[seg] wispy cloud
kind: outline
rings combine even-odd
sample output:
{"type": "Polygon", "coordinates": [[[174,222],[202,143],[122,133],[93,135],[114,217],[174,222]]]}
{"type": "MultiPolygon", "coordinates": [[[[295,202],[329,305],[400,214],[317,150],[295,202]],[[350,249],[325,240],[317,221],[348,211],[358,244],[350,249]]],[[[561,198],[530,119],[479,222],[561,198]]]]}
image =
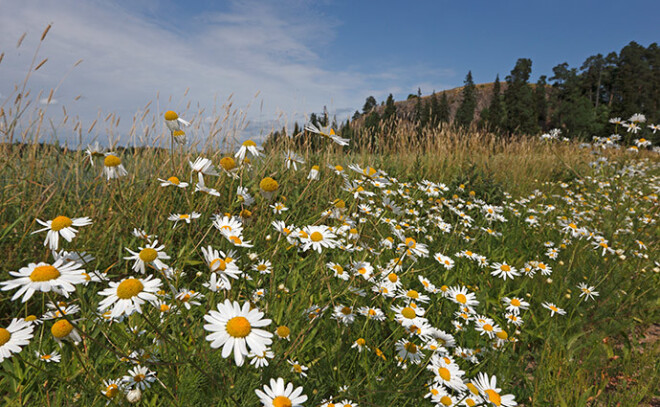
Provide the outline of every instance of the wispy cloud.
{"type": "MultiPolygon", "coordinates": [[[[130,116],[160,95],[150,109],[156,115],[166,108],[185,112],[190,101],[192,111],[199,107],[209,112],[233,93],[233,106],[244,108],[251,104],[247,117],[254,122],[270,125],[303,120],[306,114],[327,105],[330,113],[351,111],[360,107],[365,97],[372,94],[380,98],[387,95],[389,89],[404,89],[423,80],[424,69],[407,71],[402,67],[389,67],[373,72],[344,68],[322,59],[320,51],[333,42],[333,32],[340,24],[319,14],[306,2],[230,2],[225,10],[189,10],[188,15],[178,20],[167,12],[167,3],[151,2],[137,7],[115,2],[82,2],[72,0],[5,2],[0,20],[0,52],[5,52],[5,59],[0,66],[0,92],[11,96],[14,83],[22,82],[44,26],[53,22],[53,27],[43,45],[39,58],[48,58],[47,63],[31,77],[30,87],[47,95],[68,74],[67,78],[56,91],[57,103],[66,106],[69,113],[80,117],[85,128],[102,113],[115,112],[124,118],[124,126],[130,126],[130,116]],[[16,41],[26,30],[29,34],[20,48],[16,49],[16,41]],[[84,62],[69,73],[73,64],[80,59],[84,62]]],[[[102,132],[104,127],[98,126],[94,131],[102,132]]]]}

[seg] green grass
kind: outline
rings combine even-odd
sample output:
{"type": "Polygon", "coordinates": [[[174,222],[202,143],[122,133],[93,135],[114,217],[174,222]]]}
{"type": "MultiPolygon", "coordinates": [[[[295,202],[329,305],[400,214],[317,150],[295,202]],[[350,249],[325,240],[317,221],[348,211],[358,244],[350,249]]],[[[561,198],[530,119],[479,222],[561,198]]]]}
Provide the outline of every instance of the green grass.
{"type": "MultiPolygon", "coordinates": [[[[657,344],[638,345],[639,330],[659,321],[657,197],[659,168],[657,158],[609,153],[609,164],[598,171],[589,166],[590,154],[571,145],[546,145],[528,140],[505,144],[481,137],[446,140],[377,155],[342,152],[332,148],[320,153],[303,152],[306,162],[298,172],[284,169],[280,152],[272,152],[239,171],[240,178],[204,176],[207,185],[218,190],[220,197],[193,193],[195,180],[187,189],[161,188],[157,179],[174,175],[189,182],[189,163],[197,154],[140,148],[121,157],[129,175],[109,182],[101,174],[102,158],[91,168],[81,152],[27,146],[23,151],[4,145],[0,166],[0,249],[4,255],[0,280],[12,279],[8,274],[37,261],[53,262],[36,221],[60,216],[92,218],[71,243],[61,240],[62,249],[88,252],[96,258],[84,269],[106,271],[111,282],[135,275],[125,247],[135,251],[146,243],[131,234],[134,227],[156,235],[170,258],[166,263],[181,272],[164,285],[162,299],[179,307],[161,320],[158,309],[148,305],[119,324],[100,321],[96,311],[107,282],[78,285],[67,301],[80,306],[81,312],[67,316],[84,338],[78,346],[66,341],[61,350],[51,335],[52,320],[36,326],[30,344],[1,363],[0,390],[6,405],[106,405],[102,380],[122,378],[135,365],[120,359],[139,349],[156,356],[157,361],[142,358],[141,363],[156,373],[158,380],[142,393],[142,405],[259,405],[255,392],[277,376],[304,388],[305,406],[318,406],[325,398],[350,399],[362,406],[407,406],[432,405],[424,396],[434,372],[426,369],[431,353],[424,350],[421,364],[399,367],[394,344],[404,337],[421,347],[421,338],[408,336],[395,320],[391,305],[404,305],[403,299],[384,298],[371,291],[373,284],[356,275],[347,282],[334,277],[325,264],[330,261],[346,266],[353,261],[365,261],[389,274],[388,262],[399,255],[396,250],[381,250],[380,241],[389,235],[399,242],[383,218],[414,226],[426,227],[426,231],[409,229],[403,234],[427,245],[431,254],[442,253],[455,259],[455,268],[446,271],[434,258],[405,259],[398,275],[404,287],[432,297],[424,306],[430,325],[453,334],[459,347],[478,350],[478,364],[455,357],[467,381],[481,371],[495,376],[503,394],[513,394],[519,404],[544,406],[635,405],[651,402],[659,383],[657,344]],[[272,321],[269,332],[284,324],[291,329],[290,341],[273,338],[274,357],[267,368],[238,367],[206,342],[203,316],[225,299],[248,302],[256,289],[265,289],[266,296],[252,303],[272,321]],[[300,252],[270,225],[276,219],[299,227],[322,224],[339,227],[342,221],[320,217],[336,199],[345,200],[351,219],[367,219],[356,225],[360,244],[383,253],[349,252],[338,249],[300,252]],[[382,206],[382,194],[357,200],[342,188],[342,179],[327,167],[342,164],[351,179],[364,178],[347,168],[351,162],[383,170],[403,184],[388,187],[402,192],[392,199],[405,209],[417,209],[420,215],[396,215],[387,208],[381,215],[353,215],[361,204],[372,198],[371,211],[382,206]],[[424,276],[438,287],[464,285],[477,296],[476,312],[494,319],[515,340],[492,350],[493,341],[475,331],[473,323],[458,333],[452,324],[458,306],[440,295],[426,293],[417,277],[424,276]],[[231,290],[213,293],[202,286],[210,274],[200,249],[209,245],[222,251],[237,250],[239,268],[253,279],[234,279],[231,290]],[[243,236],[255,246],[237,249],[210,224],[211,214],[240,214],[243,207],[235,193],[241,184],[257,199],[249,219],[245,219],[243,236]],[[521,269],[530,261],[541,261],[553,267],[553,274],[502,280],[472,261],[454,256],[466,249],[521,269]],[[587,239],[571,238],[557,223],[562,216],[608,240],[610,246],[623,252],[603,256],[587,239]],[[350,326],[331,318],[333,305],[370,306],[381,308],[387,317],[382,323],[358,315],[350,326]],[[437,197],[475,219],[470,226],[461,226],[460,217],[416,187],[424,179],[447,184],[448,191],[437,197]],[[522,297],[531,304],[518,331],[504,319],[501,297],[522,297]],[[276,216],[259,192],[259,181],[267,175],[279,181],[277,199],[290,209],[276,216]],[[189,310],[172,297],[172,289],[192,289],[205,295],[189,310]],[[503,207],[507,222],[488,223],[477,200],[503,207]],[[263,275],[251,270],[250,253],[273,264],[272,274],[263,275]],[[173,229],[169,214],[199,212],[201,217],[173,229]],[[57,350],[63,355],[60,364],[40,362],[33,352],[57,350]],[[578,282],[594,286],[601,295],[588,302],[579,297],[578,282]],[[560,246],[564,238],[566,244],[555,261],[545,257],[546,240],[560,246]],[[454,228],[446,234],[426,222],[438,214],[454,228]],[[312,305],[331,307],[311,322],[305,311],[312,305]],[[547,300],[566,310],[566,315],[551,315],[541,304],[547,300]],[[310,368],[305,378],[291,371],[290,358],[310,368]],[[311,182],[305,177],[314,163],[322,168],[320,180],[311,182]],[[361,337],[369,348],[359,352],[350,346],[361,337]],[[619,174],[626,165],[642,171],[633,176],[619,174]],[[533,214],[540,224],[531,228],[524,219],[533,214]],[[493,238],[481,229],[491,227],[503,235],[493,238]],[[364,298],[350,291],[349,286],[366,291],[364,298]],[[646,214],[656,223],[644,224],[640,218],[646,214]],[[556,208],[545,214],[539,212],[549,205],[556,208]],[[635,240],[643,241],[647,249],[640,249],[635,240]]],[[[10,300],[15,290],[0,292],[0,327],[7,326],[11,319],[44,314],[47,301],[65,299],[53,293],[36,293],[25,303],[10,300]]],[[[208,150],[203,155],[218,165],[222,154],[208,150]]],[[[157,270],[146,272],[166,280],[157,270]]],[[[127,404],[122,396],[111,403],[127,404]]],[[[379,192],[376,187],[366,184],[364,189],[379,192]]]]}

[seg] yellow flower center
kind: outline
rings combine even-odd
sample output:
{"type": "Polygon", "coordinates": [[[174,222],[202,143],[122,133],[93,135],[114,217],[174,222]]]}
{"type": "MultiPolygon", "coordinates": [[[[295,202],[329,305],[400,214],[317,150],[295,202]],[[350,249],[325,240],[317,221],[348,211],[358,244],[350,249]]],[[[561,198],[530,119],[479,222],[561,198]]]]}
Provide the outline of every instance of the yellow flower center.
{"type": "Polygon", "coordinates": [[[59,271],[54,266],[50,265],[43,265],[41,266],[37,266],[31,273],[29,277],[31,281],[36,282],[40,282],[49,281],[57,278],[61,275],[59,271]]]}
{"type": "Polygon", "coordinates": [[[178,119],[178,115],[176,112],[172,111],[166,111],[164,115],[165,120],[171,121],[176,120],[178,119]]]}
{"type": "Polygon", "coordinates": [[[362,275],[367,273],[367,272],[366,268],[362,267],[363,268],[358,269],[358,273],[362,275]]]}
{"type": "Polygon", "coordinates": [[[467,383],[466,385],[469,390],[475,395],[479,395],[479,392],[476,386],[472,383],[467,383]]]}
{"type": "Polygon", "coordinates": [[[170,306],[167,304],[163,304],[165,303],[161,304],[159,308],[160,310],[160,312],[166,312],[170,310],[170,306]]]}
{"type": "Polygon", "coordinates": [[[293,406],[291,401],[288,397],[282,396],[278,396],[273,399],[272,403],[273,407],[289,407],[293,406]]]}
{"type": "Polygon", "coordinates": [[[497,333],[496,332],[496,336],[500,339],[505,340],[508,338],[508,335],[506,331],[503,330],[497,333]]]}
{"type": "Polygon", "coordinates": [[[415,248],[416,246],[416,241],[412,238],[406,238],[405,241],[406,246],[409,248],[415,248]]]}
{"type": "Polygon", "coordinates": [[[35,320],[37,319],[36,315],[30,315],[24,319],[27,322],[37,321],[35,320]]]}
{"type": "Polygon", "coordinates": [[[65,319],[61,319],[54,323],[51,328],[51,332],[54,337],[58,339],[64,338],[71,333],[73,329],[73,325],[65,319]]]}
{"type": "Polygon", "coordinates": [[[143,283],[139,280],[134,278],[129,278],[120,283],[117,288],[117,296],[121,299],[129,299],[137,295],[142,291],[144,287],[143,283]]]}
{"type": "Polygon", "coordinates": [[[293,370],[297,373],[302,373],[302,367],[298,364],[294,364],[293,366],[293,370]]]}
{"type": "Polygon", "coordinates": [[[118,394],[119,390],[118,386],[116,384],[112,384],[108,386],[107,386],[105,394],[105,396],[109,398],[113,398],[118,394]]]}
{"type": "Polygon", "coordinates": [[[553,311],[557,312],[558,310],[558,308],[554,306],[553,307],[552,305],[548,307],[553,311]]]}
{"type": "Polygon", "coordinates": [[[451,406],[453,403],[452,399],[448,396],[443,396],[440,400],[441,403],[445,406],[451,406]]]}
{"type": "Polygon", "coordinates": [[[242,243],[241,239],[239,237],[235,236],[231,236],[229,239],[233,244],[237,245],[241,245],[242,243]]]}
{"type": "Polygon", "coordinates": [[[499,394],[493,390],[492,389],[488,389],[484,391],[488,396],[489,401],[496,405],[496,406],[500,406],[501,404],[501,398],[499,394]]]}
{"type": "Polygon", "coordinates": [[[398,280],[398,276],[394,273],[390,273],[388,276],[388,280],[393,283],[396,283],[398,280]]]}
{"type": "Polygon", "coordinates": [[[441,378],[445,381],[450,381],[451,379],[451,374],[449,370],[446,368],[442,367],[438,369],[438,373],[441,378]]]}
{"type": "Polygon", "coordinates": [[[175,185],[179,185],[180,184],[180,180],[175,176],[171,176],[173,177],[169,177],[168,180],[169,182],[175,185]]]}
{"type": "Polygon", "coordinates": [[[140,373],[141,374],[138,374],[133,377],[135,382],[138,383],[144,380],[146,376],[145,375],[140,373]]]}
{"type": "Polygon", "coordinates": [[[343,267],[339,265],[335,265],[333,268],[338,275],[342,275],[344,272],[344,271],[343,267]]]}
{"type": "Polygon", "coordinates": [[[158,253],[155,249],[151,248],[145,248],[140,251],[139,256],[140,260],[141,260],[146,263],[152,262],[153,261],[158,257],[158,253]]]}
{"type": "Polygon", "coordinates": [[[343,313],[345,315],[350,315],[351,313],[351,308],[346,306],[341,309],[341,313],[343,313]]]}
{"type": "Polygon", "coordinates": [[[254,141],[250,140],[247,140],[241,144],[244,146],[247,147],[256,147],[256,143],[254,141]]]}
{"type": "Polygon", "coordinates": [[[312,165],[312,170],[319,171],[319,167],[318,165],[314,165],[313,167],[312,165]]]}
{"type": "Polygon", "coordinates": [[[52,220],[51,225],[51,230],[55,231],[59,231],[64,228],[72,226],[72,220],[69,218],[65,216],[57,216],[56,218],[52,220]]]}
{"type": "Polygon", "coordinates": [[[318,242],[323,240],[323,236],[320,232],[316,231],[311,234],[310,239],[314,242],[318,242]]]}
{"type": "Polygon", "coordinates": [[[0,328],[0,346],[2,346],[6,344],[10,339],[11,338],[11,334],[8,330],[4,328],[0,328]]]}
{"type": "Polygon", "coordinates": [[[516,307],[519,307],[521,304],[520,300],[519,300],[515,298],[513,299],[512,299],[510,303],[512,303],[510,304],[516,307]]]}
{"type": "Polygon", "coordinates": [[[476,402],[472,399],[471,398],[467,398],[465,401],[468,407],[472,407],[476,406],[476,402]]]}
{"type": "Polygon", "coordinates": [[[404,348],[408,353],[415,354],[417,353],[417,347],[414,343],[408,342],[404,345],[404,348]]]}
{"type": "Polygon", "coordinates": [[[406,307],[402,309],[401,314],[407,319],[412,319],[416,317],[416,313],[414,309],[410,307],[406,307]]]}
{"type": "Polygon", "coordinates": [[[340,165],[336,165],[335,168],[336,171],[342,172],[344,170],[342,166],[340,165]]]}
{"type": "Polygon", "coordinates": [[[249,335],[251,331],[251,326],[249,322],[246,318],[241,316],[237,316],[229,320],[226,325],[226,330],[229,335],[236,338],[243,338],[249,335]]]}
{"type": "Polygon", "coordinates": [[[505,264],[500,267],[500,268],[502,271],[509,272],[511,270],[510,266],[509,266],[505,264]]]}
{"type": "Polygon", "coordinates": [[[277,335],[284,338],[288,337],[290,334],[290,329],[286,326],[279,326],[276,331],[277,335]]]}
{"type": "Polygon", "coordinates": [[[109,167],[115,167],[121,165],[121,160],[119,157],[112,155],[107,155],[104,160],[104,166],[109,167]]]}
{"type": "Polygon", "coordinates": [[[184,131],[179,129],[172,132],[172,135],[175,137],[185,136],[185,132],[184,131]]]}
{"type": "Polygon", "coordinates": [[[266,177],[261,180],[260,184],[259,184],[261,189],[267,192],[273,192],[277,190],[278,188],[278,183],[273,178],[269,177],[266,177]]]}
{"type": "Polygon", "coordinates": [[[406,294],[407,297],[411,298],[415,298],[415,299],[419,298],[419,293],[417,291],[413,290],[409,290],[406,294]]]}
{"type": "Polygon", "coordinates": [[[356,341],[357,345],[360,346],[365,346],[366,344],[366,343],[365,339],[361,338],[358,338],[356,341]]]}
{"type": "Polygon", "coordinates": [[[368,315],[370,316],[374,316],[378,313],[373,309],[369,309],[368,311],[368,315]]]}
{"type": "Polygon", "coordinates": [[[460,293],[456,295],[456,301],[457,301],[462,304],[466,304],[467,300],[466,296],[464,294],[460,293]]]}
{"type": "Polygon", "coordinates": [[[484,330],[487,331],[493,331],[493,326],[489,324],[484,324],[483,327],[484,330]]]}
{"type": "Polygon", "coordinates": [[[223,272],[226,268],[226,262],[218,257],[211,262],[209,266],[210,266],[211,270],[219,269],[223,272]],[[217,263],[217,267],[216,265],[217,263]]]}
{"type": "Polygon", "coordinates": [[[225,157],[220,160],[220,164],[226,171],[230,171],[236,167],[236,163],[234,159],[231,157],[225,157]]]}

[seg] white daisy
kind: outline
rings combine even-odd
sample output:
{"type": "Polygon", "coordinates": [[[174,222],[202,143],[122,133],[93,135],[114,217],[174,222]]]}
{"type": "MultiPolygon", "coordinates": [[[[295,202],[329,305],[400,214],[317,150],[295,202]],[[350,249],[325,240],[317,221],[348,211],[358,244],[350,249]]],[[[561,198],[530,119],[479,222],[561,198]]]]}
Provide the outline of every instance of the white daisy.
{"type": "Polygon", "coordinates": [[[138,388],[143,391],[146,388],[150,388],[151,384],[156,380],[156,373],[152,371],[145,367],[139,365],[128,371],[128,375],[123,377],[122,381],[124,382],[126,387],[131,388],[138,388]]]}
{"type": "Polygon", "coordinates": [[[33,331],[34,327],[31,323],[24,320],[14,318],[7,327],[0,327],[0,363],[9,358],[12,353],[21,353],[21,348],[28,345],[30,340],[33,336],[33,331]]]}
{"type": "Polygon", "coordinates": [[[89,217],[77,218],[72,219],[65,216],[57,216],[56,218],[44,222],[40,219],[36,219],[37,222],[46,227],[33,232],[31,233],[33,234],[48,230],[46,238],[44,242],[44,246],[48,246],[52,250],[58,250],[59,238],[60,235],[69,242],[71,242],[78,232],[73,226],[78,227],[89,225],[93,223],[89,217]]]}
{"type": "Polygon", "coordinates": [[[161,181],[161,187],[173,186],[181,188],[185,188],[189,186],[189,183],[180,181],[178,177],[174,176],[173,176],[171,177],[170,177],[166,180],[158,178],[158,181],[161,181]]]}
{"type": "Polygon", "coordinates": [[[202,174],[209,175],[218,176],[219,174],[217,170],[211,161],[211,160],[202,157],[198,157],[194,162],[189,162],[190,167],[193,172],[197,172],[200,177],[202,174]]]}
{"type": "Polygon", "coordinates": [[[110,314],[110,318],[115,318],[124,315],[129,316],[135,311],[142,313],[141,306],[146,302],[156,303],[157,298],[155,293],[159,291],[161,286],[161,279],[152,279],[153,275],[145,278],[127,278],[118,283],[113,281],[109,283],[110,287],[99,292],[100,295],[108,297],[100,301],[98,309],[101,313],[114,304],[110,314]]]}
{"type": "Polygon", "coordinates": [[[250,140],[246,140],[241,146],[235,155],[239,162],[243,162],[248,152],[254,157],[259,157],[261,154],[259,148],[254,141],[250,140]]]}
{"type": "Polygon", "coordinates": [[[284,380],[281,378],[276,379],[270,379],[270,387],[264,384],[263,391],[257,389],[255,392],[264,407],[301,407],[308,397],[302,393],[303,389],[302,387],[294,388],[294,384],[288,383],[285,388],[284,380]]]}
{"type": "Polygon", "coordinates": [[[256,308],[250,310],[250,302],[245,302],[242,307],[237,301],[231,302],[226,298],[225,302],[217,305],[218,311],[211,310],[203,318],[209,323],[204,325],[204,329],[211,332],[206,338],[212,348],[218,348],[222,346],[222,357],[227,358],[233,351],[235,364],[241,367],[248,352],[246,345],[249,346],[251,353],[262,354],[272,342],[273,333],[254,327],[265,327],[271,323],[271,319],[261,319],[265,315],[256,308]]]}
{"type": "Polygon", "coordinates": [[[104,164],[103,172],[108,180],[121,177],[126,176],[128,173],[122,163],[120,158],[116,156],[113,152],[105,153],[104,164]]]}
{"type": "Polygon", "coordinates": [[[126,247],[126,250],[132,255],[123,258],[127,260],[136,260],[132,267],[133,270],[145,274],[147,264],[154,266],[158,271],[168,266],[160,260],[169,260],[171,258],[162,250],[166,247],[163,245],[157,247],[157,240],[144,247],[139,247],[140,251],[138,252],[134,252],[126,247]]]}
{"type": "Polygon", "coordinates": [[[489,380],[487,373],[480,372],[475,380],[473,380],[474,385],[482,395],[485,401],[492,405],[499,407],[509,407],[516,406],[515,396],[511,395],[500,395],[501,389],[497,387],[497,381],[496,376],[492,376],[489,380]]]}
{"type": "Polygon", "coordinates": [[[65,262],[60,258],[52,264],[53,265],[43,262],[37,264],[32,263],[16,272],[9,272],[10,276],[18,277],[12,280],[0,282],[3,291],[21,287],[10,300],[13,301],[23,295],[22,302],[26,302],[34,293],[35,291],[48,292],[52,291],[67,297],[69,293],[75,291],[74,285],[84,283],[86,279],[80,264],[73,262],[65,262]]]}
{"type": "Polygon", "coordinates": [[[517,269],[505,263],[494,263],[491,267],[495,270],[491,272],[491,275],[503,278],[505,280],[508,278],[512,279],[516,276],[521,276],[517,269]]]}
{"type": "Polygon", "coordinates": [[[301,241],[303,244],[303,251],[306,251],[311,248],[321,253],[323,248],[327,248],[331,249],[336,247],[338,243],[335,239],[337,236],[329,230],[328,226],[320,225],[318,226],[307,226],[303,228],[301,236],[301,241]]]}
{"type": "Polygon", "coordinates": [[[61,355],[56,351],[55,351],[48,353],[43,353],[39,351],[35,351],[37,358],[41,361],[48,363],[60,363],[61,361],[61,355]]]}

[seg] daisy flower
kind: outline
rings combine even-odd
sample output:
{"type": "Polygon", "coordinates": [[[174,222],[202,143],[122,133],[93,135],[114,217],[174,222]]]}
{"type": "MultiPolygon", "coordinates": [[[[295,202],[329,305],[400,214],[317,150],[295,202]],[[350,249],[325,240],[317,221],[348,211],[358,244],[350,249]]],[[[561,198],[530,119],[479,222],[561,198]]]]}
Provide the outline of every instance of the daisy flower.
{"type": "Polygon", "coordinates": [[[153,279],[152,275],[145,278],[127,278],[118,283],[113,281],[109,283],[110,287],[99,292],[100,295],[108,297],[99,302],[98,312],[102,312],[113,305],[110,315],[111,318],[130,315],[135,311],[142,313],[142,305],[146,302],[156,303],[157,298],[155,294],[161,289],[161,279],[153,279]]]}
{"type": "Polygon", "coordinates": [[[153,241],[155,242],[149,244],[145,247],[139,247],[140,251],[138,252],[134,252],[126,247],[126,250],[132,255],[124,258],[126,260],[135,260],[132,269],[137,272],[138,271],[143,274],[145,274],[147,264],[148,265],[153,265],[158,271],[168,266],[160,260],[168,260],[171,258],[162,250],[166,247],[163,245],[157,247],[158,240],[153,241]]]}
{"type": "Polygon", "coordinates": [[[288,383],[285,388],[284,380],[281,378],[276,379],[278,380],[270,379],[270,386],[264,384],[263,391],[258,389],[255,392],[264,407],[302,407],[302,403],[306,401],[308,397],[302,393],[303,389],[302,387],[294,388],[294,384],[288,383]]]}
{"type": "Polygon", "coordinates": [[[279,187],[277,181],[270,177],[265,177],[260,181],[259,185],[260,191],[262,195],[265,199],[270,200],[274,197],[279,187]]]}
{"type": "Polygon", "coordinates": [[[351,347],[353,350],[353,348],[357,348],[359,353],[360,352],[366,348],[366,342],[364,338],[359,338],[355,340],[351,347]]]}
{"type": "Polygon", "coordinates": [[[71,322],[65,319],[58,319],[51,327],[51,333],[56,341],[62,346],[62,341],[66,339],[70,340],[77,344],[83,340],[80,335],[71,322]]]}
{"type": "Polygon", "coordinates": [[[520,276],[520,273],[513,267],[505,263],[494,263],[491,267],[495,270],[490,273],[494,276],[499,277],[505,280],[508,278],[512,279],[516,276],[520,276]]]}
{"type": "Polygon", "coordinates": [[[237,198],[242,204],[243,205],[248,207],[253,205],[255,203],[255,199],[253,198],[251,194],[249,194],[248,190],[246,187],[238,186],[237,189],[237,193],[236,191],[237,198]]]}
{"type": "Polygon", "coordinates": [[[513,395],[500,395],[501,389],[497,387],[497,380],[494,375],[489,379],[487,373],[480,372],[475,380],[473,381],[474,385],[482,395],[486,402],[498,407],[509,407],[516,406],[517,404],[513,395]]]}
{"type": "Polygon", "coordinates": [[[275,334],[279,337],[277,338],[284,339],[290,341],[290,330],[287,326],[283,325],[281,325],[276,329],[275,334]]]}
{"type": "Polygon", "coordinates": [[[226,215],[221,218],[220,216],[215,216],[213,222],[213,226],[220,231],[223,235],[227,236],[234,235],[241,235],[243,230],[243,226],[241,221],[236,217],[231,217],[226,215]]]}
{"type": "Polygon", "coordinates": [[[322,127],[318,127],[311,123],[305,126],[305,130],[319,135],[323,137],[327,138],[340,145],[345,146],[349,145],[350,140],[348,139],[342,138],[336,135],[334,130],[330,126],[322,127]]]}
{"type": "Polygon", "coordinates": [[[519,315],[521,310],[527,310],[530,304],[521,298],[516,297],[512,298],[505,297],[501,299],[506,306],[507,306],[506,310],[511,313],[516,314],[514,315],[519,315]]]}
{"type": "Polygon", "coordinates": [[[392,306],[391,310],[395,312],[395,320],[400,323],[405,327],[413,325],[418,326],[428,321],[423,317],[424,313],[423,310],[409,306],[404,307],[398,306],[392,306]]]}
{"type": "Polygon", "coordinates": [[[551,316],[554,316],[555,313],[558,313],[560,315],[565,315],[566,313],[564,309],[558,308],[555,304],[548,302],[543,302],[542,305],[545,308],[551,311],[551,316]]]}
{"type": "Polygon", "coordinates": [[[85,149],[85,154],[87,158],[91,165],[92,166],[94,166],[94,158],[96,157],[100,157],[104,156],[103,149],[99,144],[98,141],[95,141],[94,144],[89,144],[86,150],[85,149]]]}
{"type": "Polygon", "coordinates": [[[321,225],[318,226],[307,226],[303,228],[304,236],[301,240],[303,244],[303,251],[307,251],[311,248],[321,253],[323,248],[334,249],[339,243],[334,239],[337,237],[327,226],[321,225]]]}
{"type": "Polygon", "coordinates": [[[309,368],[305,366],[300,364],[296,361],[290,359],[287,361],[292,367],[291,372],[293,372],[303,377],[307,377],[307,373],[305,373],[308,369],[309,368]]]}
{"type": "Polygon", "coordinates": [[[218,348],[222,346],[222,357],[227,359],[233,350],[235,365],[242,366],[245,357],[248,353],[246,343],[252,353],[262,354],[272,342],[273,333],[255,327],[265,327],[271,323],[271,319],[261,319],[265,315],[256,308],[250,309],[250,302],[245,302],[242,307],[237,301],[231,302],[227,299],[222,303],[217,304],[218,311],[212,310],[203,317],[209,323],[204,325],[204,329],[211,332],[206,338],[212,348],[218,348]]]}
{"type": "Polygon", "coordinates": [[[434,256],[435,259],[448,270],[452,269],[454,266],[454,260],[449,257],[444,255],[440,253],[436,253],[434,256]]]}
{"type": "Polygon", "coordinates": [[[111,152],[107,152],[109,153],[105,153],[104,164],[103,172],[108,180],[126,176],[128,173],[125,168],[122,164],[121,159],[115,155],[111,152]]]}
{"type": "Polygon", "coordinates": [[[591,299],[593,300],[595,296],[599,296],[599,292],[593,290],[596,288],[593,286],[588,286],[588,285],[584,283],[580,283],[577,287],[581,290],[580,297],[586,296],[584,297],[587,299],[591,299]]]}
{"type": "Polygon", "coordinates": [[[21,348],[28,345],[30,340],[33,336],[33,331],[34,327],[31,323],[24,320],[14,318],[7,327],[0,327],[0,363],[9,358],[12,353],[20,353],[22,349],[21,348]]]}
{"type": "Polygon", "coordinates": [[[268,359],[274,358],[275,354],[269,348],[260,354],[256,354],[252,352],[248,353],[248,358],[250,358],[250,364],[256,368],[261,368],[269,365],[268,359]]]}
{"type": "Polygon", "coordinates": [[[426,303],[430,301],[430,297],[426,295],[422,294],[415,290],[409,290],[403,289],[398,292],[397,298],[402,298],[408,303],[417,301],[422,303],[426,303]]]}
{"type": "Polygon", "coordinates": [[[465,374],[456,363],[447,358],[440,357],[437,355],[433,355],[427,368],[435,374],[434,379],[436,383],[457,391],[461,391],[466,389],[466,386],[463,382],[463,375],[465,374]]]}
{"type": "Polygon", "coordinates": [[[270,274],[272,271],[272,264],[270,261],[266,260],[262,260],[257,264],[253,265],[252,268],[254,271],[258,271],[261,274],[270,274]]]}
{"type": "Polygon", "coordinates": [[[385,318],[383,311],[378,308],[370,307],[368,307],[364,306],[366,307],[361,307],[357,310],[359,314],[364,316],[368,319],[378,321],[383,321],[385,318]]]}
{"type": "Polygon", "coordinates": [[[5,291],[20,287],[11,299],[13,301],[23,295],[22,302],[26,302],[36,291],[47,292],[51,291],[68,297],[68,294],[76,290],[74,285],[84,283],[86,279],[80,264],[73,262],[65,262],[60,258],[53,263],[52,265],[44,262],[38,263],[32,263],[16,272],[10,272],[8,273],[16,279],[0,282],[2,286],[2,291],[5,291]]]}
{"type": "Polygon", "coordinates": [[[476,294],[472,293],[469,293],[467,288],[463,286],[459,287],[452,287],[448,289],[446,294],[447,298],[460,305],[470,307],[476,306],[480,303],[476,299],[476,294]]]}
{"type": "Polygon", "coordinates": [[[119,394],[120,390],[123,390],[123,383],[121,383],[120,379],[112,379],[110,380],[104,380],[103,385],[105,387],[101,391],[102,394],[109,399],[113,399],[115,397],[119,394]]]}
{"type": "Polygon", "coordinates": [[[179,221],[184,221],[188,224],[190,224],[191,220],[199,218],[201,214],[197,212],[193,212],[189,214],[181,214],[175,213],[170,215],[168,218],[169,221],[173,221],[175,222],[173,227],[174,229],[177,225],[179,221]]]}
{"type": "Polygon", "coordinates": [[[350,278],[350,274],[345,271],[344,267],[336,263],[330,262],[326,264],[327,267],[334,272],[334,276],[341,279],[346,281],[350,278]]]}
{"type": "Polygon", "coordinates": [[[156,372],[150,371],[147,367],[139,366],[139,365],[128,371],[128,375],[124,376],[122,380],[127,388],[137,388],[143,390],[146,388],[150,388],[152,383],[156,381],[156,372]]]}
{"type": "Polygon", "coordinates": [[[428,257],[429,253],[427,246],[424,244],[419,243],[414,239],[410,237],[406,237],[408,238],[402,239],[404,242],[398,245],[399,249],[404,249],[406,254],[417,257],[428,257]]]}
{"type": "Polygon", "coordinates": [[[273,210],[274,215],[275,214],[282,214],[282,212],[287,211],[289,208],[284,205],[283,203],[279,202],[278,202],[273,205],[268,206],[273,210]]]}
{"type": "Polygon", "coordinates": [[[337,320],[347,325],[351,324],[355,320],[355,315],[353,312],[353,308],[349,306],[338,305],[334,307],[334,311],[332,317],[332,318],[337,320]]]}
{"type": "Polygon", "coordinates": [[[401,339],[395,343],[395,347],[399,357],[405,361],[409,361],[414,364],[419,364],[424,356],[425,355],[421,352],[421,348],[415,344],[405,339],[401,339]]]}
{"type": "Polygon", "coordinates": [[[234,261],[224,254],[225,253],[212,248],[210,245],[206,248],[202,248],[202,252],[205,260],[209,268],[212,273],[211,278],[211,282],[213,286],[214,275],[217,275],[217,283],[226,289],[231,289],[231,283],[229,278],[237,279],[242,273],[234,261]]]}
{"type": "Polygon", "coordinates": [[[166,180],[158,178],[158,181],[161,181],[161,187],[174,186],[181,188],[186,188],[190,184],[186,182],[181,182],[178,177],[174,176],[173,176],[171,177],[170,177],[166,180]]]}
{"type": "Polygon", "coordinates": [[[283,153],[283,155],[284,161],[287,169],[290,169],[291,166],[293,166],[294,171],[297,171],[297,165],[300,164],[304,164],[305,162],[301,156],[295,152],[290,150],[283,153]]]}
{"type": "Polygon", "coordinates": [[[56,218],[44,222],[40,219],[36,219],[37,222],[46,227],[33,232],[31,233],[33,234],[48,230],[44,244],[44,246],[48,246],[52,250],[58,250],[59,238],[60,235],[69,242],[71,242],[78,232],[73,226],[78,227],[89,225],[93,223],[89,217],[77,218],[72,219],[65,216],[57,216],[56,218]]]}
{"type": "Polygon", "coordinates": [[[56,351],[55,351],[48,353],[42,353],[39,351],[35,351],[35,354],[38,359],[44,362],[49,363],[60,363],[61,361],[61,355],[56,351]]]}
{"type": "Polygon", "coordinates": [[[202,178],[202,174],[207,175],[218,176],[219,174],[217,170],[213,164],[210,159],[199,157],[193,162],[188,161],[192,171],[198,173],[198,179],[202,178]]]}
{"type": "Polygon", "coordinates": [[[261,154],[259,148],[254,141],[250,140],[245,140],[242,144],[238,151],[236,152],[235,156],[239,162],[243,162],[245,158],[248,153],[253,157],[259,157],[261,154]]]}
{"type": "Polygon", "coordinates": [[[318,180],[319,178],[319,173],[320,169],[318,165],[314,165],[311,169],[307,178],[309,180],[318,180]]]}

